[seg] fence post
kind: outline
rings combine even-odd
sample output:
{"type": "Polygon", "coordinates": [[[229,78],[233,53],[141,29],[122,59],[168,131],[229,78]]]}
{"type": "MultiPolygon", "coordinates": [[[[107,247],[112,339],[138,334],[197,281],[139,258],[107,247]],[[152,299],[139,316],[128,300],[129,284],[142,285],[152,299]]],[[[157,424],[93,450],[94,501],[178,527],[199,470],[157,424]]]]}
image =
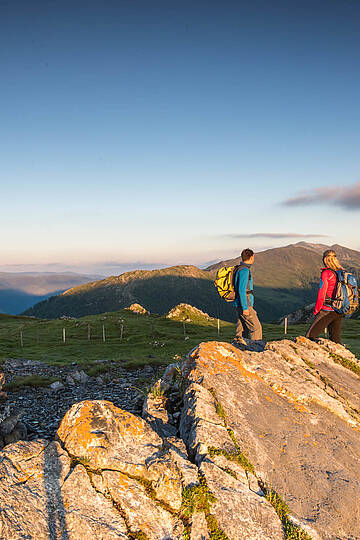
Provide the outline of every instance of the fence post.
{"type": "Polygon", "coordinates": [[[287,335],[288,319],[289,318],[285,317],[284,322],[284,334],[287,335]]]}
{"type": "Polygon", "coordinates": [[[103,324],[102,328],[103,342],[107,341],[106,340],[105,333],[105,327],[103,324]]]}
{"type": "Polygon", "coordinates": [[[217,330],[219,336],[220,334],[220,320],[218,317],[217,322],[217,330]]]}
{"type": "Polygon", "coordinates": [[[125,325],[121,324],[120,331],[120,342],[122,341],[123,337],[123,332],[124,326],[125,325]]]}
{"type": "Polygon", "coordinates": [[[21,329],[20,331],[20,344],[22,348],[23,346],[23,333],[21,329]]]}
{"type": "Polygon", "coordinates": [[[327,339],[327,335],[328,331],[327,327],[325,327],[324,332],[324,333],[327,339]]]}
{"type": "Polygon", "coordinates": [[[63,343],[67,342],[66,341],[66,331],[64,327],[63,329],[63,343]]]}

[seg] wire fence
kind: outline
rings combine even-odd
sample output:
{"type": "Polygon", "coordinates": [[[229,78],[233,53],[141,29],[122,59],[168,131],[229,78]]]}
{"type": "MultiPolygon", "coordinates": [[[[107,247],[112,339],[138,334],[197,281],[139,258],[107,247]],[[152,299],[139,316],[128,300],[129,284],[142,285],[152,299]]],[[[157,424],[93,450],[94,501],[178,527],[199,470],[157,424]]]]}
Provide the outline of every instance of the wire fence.
{"type": "MultiPolygon", "coordinates": [[[[162,338],[181,337],[185,340],[189,339],[191,335],[200,331],[184,320],[176,327],[165,329],[152,323],[138,327],[128,325],[123,321],[116,323],[112,322],[106,323],[77,323],[73,321],[57,321],[56,325],[47,322],[43,324],[27,323],[12,328],[0,329],[0,343],[22,348],[33,346],[68,344],[105,343],[119,344],[140,339],[149,339],[155,343],[162,338]]],[[[203,331],[207,331],[216,336],[223,334],[223,329],[219,318],[212,327],[204,327],[203,331]]]]}
{"type": "Polygon", "coordinates": [[[0,332],[0,342],[15,345],[22,347],[47,344],[47,345],[63,343],[64,344],[77,342],[86,343],[97,343],[116,342],[120,343],[127,337],[124,323],[117,326],[111,325],[88,324],[84,326],[78,326],[65,324],[55,327],[47,326],[23,325],[16,328],[7,329],[0,332]]]}

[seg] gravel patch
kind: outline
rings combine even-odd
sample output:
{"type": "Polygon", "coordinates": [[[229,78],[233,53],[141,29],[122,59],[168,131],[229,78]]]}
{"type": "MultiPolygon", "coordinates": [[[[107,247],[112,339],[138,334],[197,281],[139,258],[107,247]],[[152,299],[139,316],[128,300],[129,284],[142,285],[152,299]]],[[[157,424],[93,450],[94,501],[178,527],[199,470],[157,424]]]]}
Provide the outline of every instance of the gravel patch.
{"type": "Polygon", "coordinates": [[[84,368],[75,363],[70,366],[59,367],[24,359],[8,359],[2,367],[6,383],[10,383],[15,377],[34,375],[56,377],[62,384],[60,389],[53,389],[49,387],[25,387],[18,390],[7,390],[8,399],[6,403],[13,409],[20,409],[22,413],[22,420],[27,427],[29,440],[40,438],[53,439],[63,417],[73,404],[85,400],[109,400],[118,407],[137,415],[141,415],[146,387],[161,376],[166,366],[147,366],[132,370],[125,370],[118,363],[100,362],[110,369],[105,373],[92,377],[86,376],[82,370],[84,368]],[[79,378],[82,382],[75,380],[79,378]]]}

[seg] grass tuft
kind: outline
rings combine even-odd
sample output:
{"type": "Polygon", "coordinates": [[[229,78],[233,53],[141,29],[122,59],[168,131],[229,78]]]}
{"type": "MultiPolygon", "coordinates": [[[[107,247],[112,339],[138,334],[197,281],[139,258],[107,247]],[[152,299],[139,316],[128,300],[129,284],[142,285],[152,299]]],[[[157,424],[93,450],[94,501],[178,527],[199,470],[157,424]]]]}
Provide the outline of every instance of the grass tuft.
{"type": "Polygon", "coordinates": [[[54,377],[35,375],[30,375],[28,376],[18,376],[14,377],[12,381],[4,385],[3,388],[4,391],[15,391],[24,388],[28,386],[35,387],[48,387],[54,382],[59,380],[58,378],[54,377]]]}
{"type": "Polygon", "coordinates": [[[332,359],[333,357],[334,362],[339,364],[348,369],[352,371],[359,376],[360,376],[360,366],[356,363],[337,354],[329,352],[330,355],[332,359]]]}
{"type": "MultiPolygon", "coordinates": [[[[186,518],[190,517],[196,512],[204,512],[211,539],[218,540],[229,540],[226,534],[221,530],[217,521],[210,511],[210,507],[212,503],[216,502],[216,498],[214,496],[209,490],[205,477],[199,474],[199,484],[183,490],[181,514],[186,518]]],[[[189,528],[187,526],[184,538],[190,538],[189,528]]]]}
{"type": "Polygon", "coordinates": [[[308,533],[307,533],[297,525],[291,521],[289,513],[290,512],[289,508],[287,504],[275,490],[268,488],[261,484],[261,488],[263,491],[267,500],[268,500],[275,510],[283,526],[286,540],[312,540],[308,533]]]}
{"type": "Polygon", "coordinates": [[[85,371],[88,376],[94,377],[108,372],[111,370],[112,366],[111,366],[104,364],[97,364],[85,369],[85,371]]]}
{"type": "Polygon", "coordinates": [[[210,492],[207,485],[206,480],[204,476],[199,476],[199,484],[183,490],[182,499],[182,507],[181,511],[184,516],[189,517],[196,512],[210,513],[210,504],[216,501],[216,499],[210,492]]]}
{"type": "Polygon", "coordinates": [[[131,540],[149,540],[147,535],[141,531],[139,531],[132,533],[128,533],[131,540]]]}
{"type": "Polygon", "coordinates": [[[164,390],[161,386],[159,382],[157,382],[150,388],[149,392],[154,399],[160,399],[164,398],[165,394],[164,390]]]}
{"type": "Polygon", "coordinates": [[[209,447],[209,453],[210,457],[217,455],[223,455],[227,459],[234,462],[239,464],[243,469],[255,475],[255,470],[253,466],[245,455],[245,454],[238,450],[235,452],[229,452],[223,449],[213,447],[209,447]]]}

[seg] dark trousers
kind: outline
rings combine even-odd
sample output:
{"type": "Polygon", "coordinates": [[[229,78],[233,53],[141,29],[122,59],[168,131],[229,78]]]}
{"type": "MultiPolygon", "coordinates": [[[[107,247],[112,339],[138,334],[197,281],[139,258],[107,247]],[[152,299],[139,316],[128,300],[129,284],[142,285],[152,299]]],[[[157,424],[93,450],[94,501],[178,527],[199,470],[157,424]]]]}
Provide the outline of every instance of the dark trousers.
{"type": "Polygon", "coordinates": [[[310,339],[314,339],[318,337],[324,330],[327,327],[329,331],[329,337],[333,342],[341,344],[341,330],[343,315],[332,311],[321,310],[316,316],[314,320],[308,330],[307,329],[306,337],[310,339]]]}

